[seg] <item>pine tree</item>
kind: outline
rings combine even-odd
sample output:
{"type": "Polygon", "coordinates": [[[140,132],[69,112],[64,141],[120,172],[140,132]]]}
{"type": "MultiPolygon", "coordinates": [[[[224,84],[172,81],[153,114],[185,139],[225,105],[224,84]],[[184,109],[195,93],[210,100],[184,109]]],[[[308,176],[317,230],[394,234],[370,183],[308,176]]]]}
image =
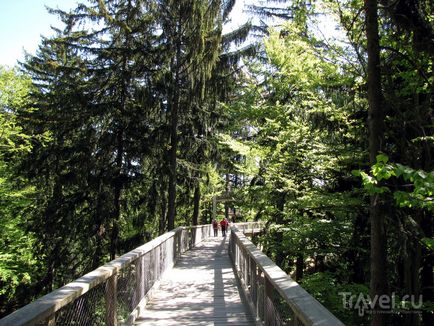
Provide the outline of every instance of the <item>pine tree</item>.
{"type": "MultiPolygon", "coordinates": [[[[166,53],[171,55],[166,59],[169,64],[167,82],[167,108],[170,118],[170,148],[168,152],[168,167],[169,173],[167,211],[168,230],[174,229],[176,210],[176,186],[179,180],[178,169],[178,160],[181,143],[187,148],[192,144],[192,139],[196,138],[199,142],[203,142],[208,132],[210,112],[208,111],[205,96],[210,94],[208,87],[216,65],[222,52],[221,42],[222,38],[221,34],[223,21],[227,19],[229,13],[233,6],[233,2],[211,1],[188,1],[159,1],[160,10],[163,14],[160,19],[166,53]]],[[[195,157],[195,168],[197,172],[204,153],[202,143],[196,153],[190,153],[190,157],[195,157]]],[[[195,199],[194,220],[198,218],[199,189],[196,181],[195,199]]],[[[194,180],[200,180],[200,173],[195,173],[194,180]]]]}
{"type": "Polygon", "coordinates": [[[154,39],[152,20],[147,1],[120,1],[115,4],[111,1],[94,1],[92,6],[79,5],[74,12],[51,11],[60,17],[65,24],[64,31],[58,30],[56,37],[44,40],[37,55],[28,59],[25,67],[42,92],[34,98],[40,107],[38,112],[29,116],[33,129],[40,131],[50,131],[54,140],[48,147],[36,147],[26,169],[31,172],[37,168],[38,173],[33,176],[37,183],[50,185],[51,190],[40,195],[40,212],[36,213],[32,229],[45,237],[41,239],[42,256],[46,258],[47,279],[42,284],[57,285],[72,277],[71,270],[78,274],[98,266],[106,257],[108,252],[113,259],[119,250],[119,236],[125,190],[133,184],[133,180],[141,177],[140,164],[146,152],[147,136],[150,125],[148,118],[156,105],[149,87],[154,69],[152,39],[154,39]],[[86,24],[93,24],[94,28],[87,29],[86,24]],[[69,268],[79,261],[77,268],[69,268]],[[54,269],[58,272],[54,281],[54,269]],[[89,240],[95,245],[89,247],[89,240]]]}

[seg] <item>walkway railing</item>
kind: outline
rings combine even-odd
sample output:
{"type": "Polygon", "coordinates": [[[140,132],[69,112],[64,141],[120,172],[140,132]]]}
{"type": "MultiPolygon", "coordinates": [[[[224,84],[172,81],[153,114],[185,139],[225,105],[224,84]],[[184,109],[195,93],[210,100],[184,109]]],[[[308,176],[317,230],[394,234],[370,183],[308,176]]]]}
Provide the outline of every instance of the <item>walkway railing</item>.
{"type": "Polygon", "coordinates": [[[236,225],[236,227],[237,229],[245,234],[252,234],[259,233],[263,230],[265,223],[261,221],[258,221],[254,222],[240,222],[242,223],[230,224],[232,225],[236,225]]]}
{"type": "MultiPolygon", "coordinates": [[[[159,237],[64,286],[44,296],[0,320],[0,326],[43,325],[53,326],[86,325],[132,325],[158,286],[163,274],[173,266],[183,252],[192,248],[203,240],[212,235],[212,225],[202,225],[194,227],[180,227],[159,237]]],[[[238,223],[231,228],[229,252],[251,308],[260,323],[267,325],[328,325],[337,326],[343,324],[279,268],[244,236],[243,232],[254,234],[263,227],[259,222],[238,223]]]]}
{"type": "Polygon", "coordinates": [[[212,232],[211,225],[203,225],[195,227],[180,227],[157,238],[66,285],[44,296],[0,320],[0,326],[39,325],[60,326],[77,325],[131,325],[146,303],[153,290],[158,287],[158,283],[165,271],[171,268],[176,262],[180,254],[193,247],[204,239],[210,236],[212,232]]]}
{"type": "MultiPolygon", "coordinates": [[[[257,321],[265,325],[308,325],[335,326],[344,325],[322,305],[302,288],[299,284],[294,281],[269,258],[258,249],[243,233],[237,225],[231,228],[229,247],[229,253],[234,264],[239,278],[242,284],[242,288],[252,311],[256,317],[257,321]]],[[[241,229],[246,228],[242,225],[241,229]]]]}

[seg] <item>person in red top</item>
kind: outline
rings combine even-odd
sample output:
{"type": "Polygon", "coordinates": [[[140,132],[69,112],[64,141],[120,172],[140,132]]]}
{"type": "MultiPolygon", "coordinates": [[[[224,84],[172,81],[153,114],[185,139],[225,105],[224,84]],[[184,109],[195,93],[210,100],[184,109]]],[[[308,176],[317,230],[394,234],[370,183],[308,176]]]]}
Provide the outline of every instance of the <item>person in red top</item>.
{"type": "Polygon", "coordinates": [[[228,223],[226,219],[224,218],[223,218],[220,223],[221,228],[222,232],[222,236],[226,236],[226,232],[228,225],[228,223]]]}
{"type": "Polygon", "coordinates": [[[217,220],[213,218],[212,223],[213,230],[214,232],[214,236],[217,236],[218,234],[218,224],[217,220]]]}

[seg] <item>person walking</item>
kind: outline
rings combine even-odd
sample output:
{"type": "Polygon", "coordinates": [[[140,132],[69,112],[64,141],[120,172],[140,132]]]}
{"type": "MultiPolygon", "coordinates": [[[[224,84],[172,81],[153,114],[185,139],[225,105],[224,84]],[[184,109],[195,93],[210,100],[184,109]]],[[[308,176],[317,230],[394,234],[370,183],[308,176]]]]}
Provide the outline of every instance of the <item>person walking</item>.
{"type": "Polygon", "coordinates": [[[214,233],[214,236],[215,238],[218,234],[218,223],[216,219],[214,218],[213,217],[212,224],[212,225],[214,233]]]}
{"type": "Polygon", "coordinates": [[[222,232],[222,235],[223,237],[226,236],[226,232],[228,224],[227,220],[224,218],[223,218],[220,223],[221,228],[222,232]]]}

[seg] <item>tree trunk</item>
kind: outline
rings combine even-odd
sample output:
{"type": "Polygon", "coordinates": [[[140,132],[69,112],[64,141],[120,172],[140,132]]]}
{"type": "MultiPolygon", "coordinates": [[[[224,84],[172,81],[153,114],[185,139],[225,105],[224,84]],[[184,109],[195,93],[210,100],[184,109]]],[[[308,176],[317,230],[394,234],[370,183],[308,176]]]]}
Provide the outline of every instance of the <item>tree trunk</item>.
{"type": "Polygon", "coordinates": [[[174,229],[174,224],[176,212],[176,191],[177,179],[177,151],[178,139],[177,135],[178,115],[178,108],[179,94],[177,90],[175,90],[175,94],[171,111],[171,137],[169,155],[169,173],[168,196],[168,208],[167,215],[168,231],[174,229]]]}
{"type": "MultiPolygon", "coordinates": [[[[284,262],[286,258],[284,251],[284,246],[282,245],[283,241],[283,230],[278,230],[275,235],[276,248],[277,248],[275,255],[275,261],[276,265],[277,265],[283,269],[285,269],[284,262]]],[[[284,215],[284,210],[286,198],[286,194],[283,192],[278,192],[277,195],[276,206],[277,210],[275,218],[276,224],[283,225],[284,215]]]]}
{"type": "Polygon", "coordinates": [[[354,227],[352,236],[350,248],[347,254],[346,258],[350,264],[351,268],[350,281],[356,283],[366,283],[366,277],[364,268],[368,263],[368,257],[364,253],[363,248],[369,248],[369,239],[366,235],[368,234],[369,227],[368,220],[365,215],[358,213],[355,219],[354,223],[354,227]]]}
{"type": "Polygon", "coordinates": [[[174,229],[176,213],[176,197],[177,175],[177,156],[178,138],[177,131],[178,127],[180,99],[179,74],[181,67],[180,68],[181,48],[181,24],[179,21],[177,25],[178,37],[176,41],[176,53],[174,58],[171,63],[171,70],[174,75],[171,92],[170,115],[171,119],[170,124],[170,139],[169,162],[169,173],[168,196],[167,227],[169,231],[174,229]]]}
{"type": "Polygon", "coordinates": [[[198,225],[200,209],[200,198],[201,200],[200,185],[198,181],[198,185],[197,183],[194,190],[193,207],[192,225],[198,225]]]}
{"type": "MultiPolygon", "coordinates": [[[[416,242],[409,245],[409,248],[406,248],[407,254],[404,258],[403,270],[403,274],[404,282],[403,289],[405,289],[405,294],[412,295],[416,298],[414,302],[418,301],[420,290],[419,278],[420,262],[420,244],[416,242]]],[[[404,325],[420,326],[420,319],[418,314],[412,313],[414,314],[404,314],[402,319],[404,325]]]]}
{"type": "Polygon", "coordinates": [[[226,173],[226,178],[225,176],[226,183],[225,188],[226,186],[225,193],[226,198],[224,204],[225,214],[225,218],[229,220],[229,206],[228,199],[230,195],[231,190],[230,179],[230,174],[228,173],[226,173]]]}
{"type": "Polygon", "coordinates": [[[276,217],[275,219],[277,224],[283,224],[284,222],[284,209],[286,201],[286,193],[284,192],[279,192],[278,194],[277,192],[277,197],[276,206],[277,210],[276,217]]]}
{"type": "MultiPolygon", "coordinates": [[[[382,149],[384,137],[383,131],[384,129],[382,106],[380,59],[377,5],[377,0],[365,0],[366,20],[367,49],[368,57],[368,98],[369,105],[368,118],[369,140],[369,153],[371,165],[376,163],[376,157],[382,149]]],[[[386,236],[384,219],[385,215],[384,202],[383,195],[379,194],[371,195],[370,204],[371,240],[371,274],[370,287],[371,297],[387,294],[386,261],[386,236]]],[[[373,313],[371,323],[372,326],[386,325],[385,314],[380,313],[381,308],[378,304],[379,300],[376,300],[373,309],[373,313]]]]}
{"type": "Polygon", "coordinates": [[[314,266],[315,273],[319,272],[321,273],[325,272],[325,256],[323,255],[318,255],[314,257],[316,258],[315,259],[314,266]]]}
{"type": "MultiPolygon", "coordinates": [[[[420,282],[421,290],[424,302],[434,302],[434,276],[433,272],[434,266],[434,256],[431,250],[424,247],[421,249],[422,261],[422,267],[420,273],[420,282]]],[[[434,225],[433,221],[432,216],[425,213],[422,217],[421,224],[425,237],[430,238],[434,237],[434,225]]],[[[426,310],[423,314],[423,325],[434,325],[434,315],[426,310]]]]}
{"type": "Polygon", "coordinates": [[[121,179],[123,159],[124,148],[123,139],[123,129],[118,131],[117,140],[117,145],[116,168],[116,173],[114,179],[114,193],[113,202],[114,208],[112,221],[113,223],[111,235],[110,248],[110,256],[111,260],[115,259],[118,247],[119,237],[119,222],[121,211],[121,195],[123,186],[123,182],[121,179]]]}
{"type": "Polygon", "coordinates": [[[161,235],[165,233],[166,227],[166,223],[167,205],[165,189],[165,181],[164,177],[161,177],[160,193],[161,203],[161,213],[159,221],[159,235],[161,235]]]}
{"type": "Polygon", "coordinates": [[[299,253],[296,258],[296,270],[295,277],[297,282],[298,282],[303,278],[304,270],[304,255],[301,253],[299,253]]]}
{"type": "Polygon", "coordinates": [[[100,178],[98,188],[98,194],[96,207],[95,226],[96,236],[96,241],[92,263],[92,269],[96,269],[100,266],[103,259],[103,255],[104,255],[103,251],[105,232],[105,219],[106,217],[104,207],[103,182],[100,178]]]}

